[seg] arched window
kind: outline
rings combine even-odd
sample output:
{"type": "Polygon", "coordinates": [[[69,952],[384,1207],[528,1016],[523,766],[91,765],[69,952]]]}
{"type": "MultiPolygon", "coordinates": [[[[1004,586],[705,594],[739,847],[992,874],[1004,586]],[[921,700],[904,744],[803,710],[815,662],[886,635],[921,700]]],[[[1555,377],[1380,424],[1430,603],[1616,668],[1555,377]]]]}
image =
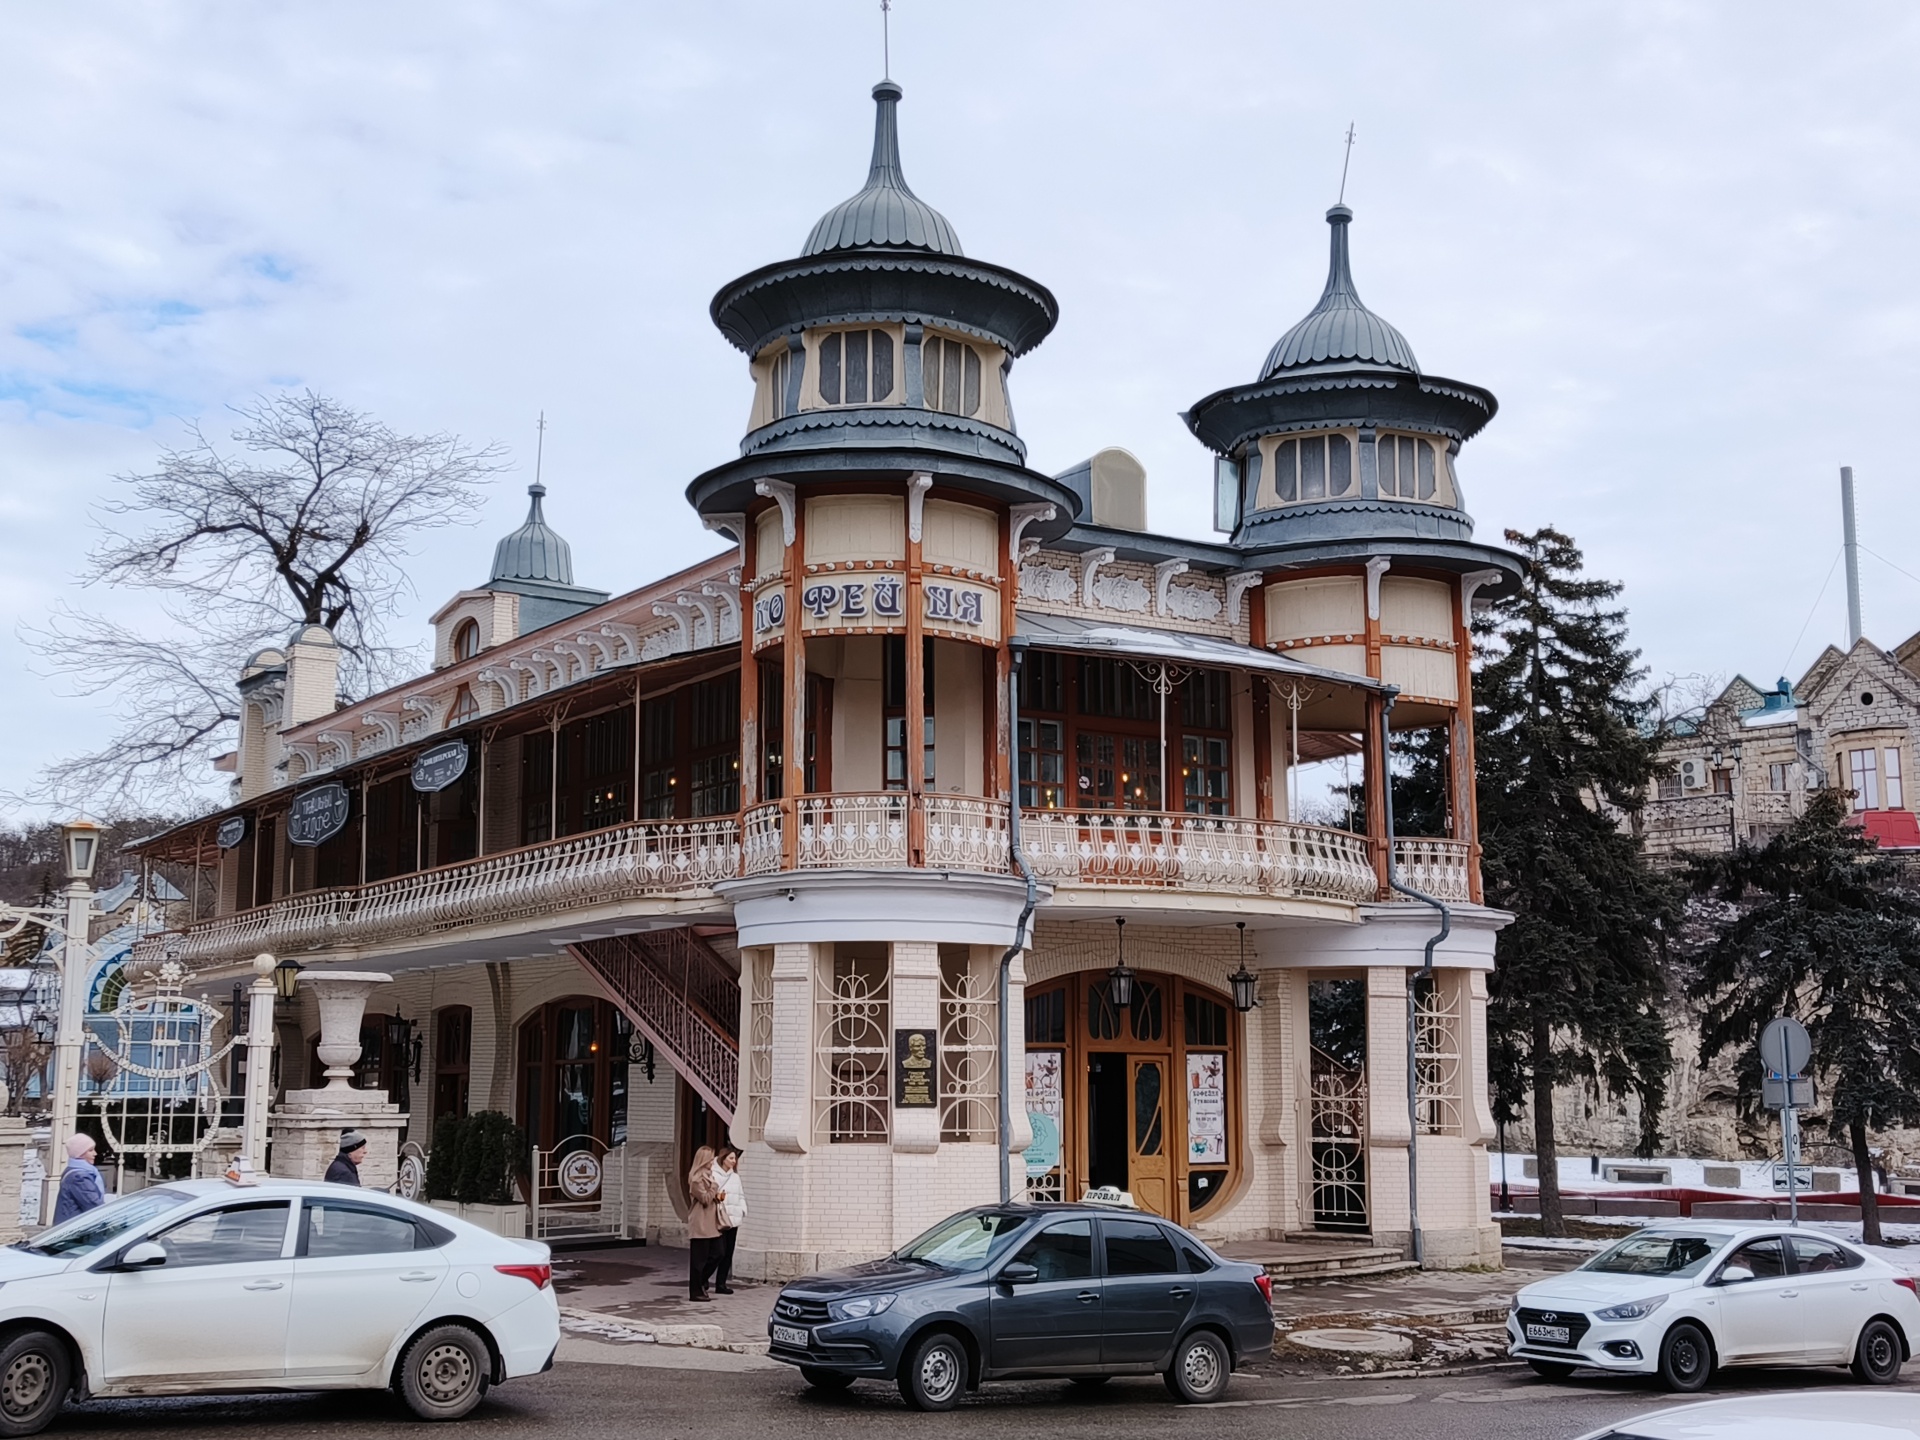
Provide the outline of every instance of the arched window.
{"type": "Polygon", "coordinates": [[[452,657],[455,662],[473,658],[481,652],[480,630],[476,620],[470,618],[460,622],[455,631],[452,644],[452,657]]]}
{"type": "Polygon", "coordinates": [[[580,996],[553,1001],[527,1017],[519,1026],[519,1120],[534,1148],[552,1150],[585,1135],[607,1146],[625,1142],[627,1125],[627,1077],[632,1028],[625,1015],[604,999],[580,996]]]}
{"type": "Polygon", "coordinates": [[[480,707],[469,687],[462,685],[457,692],[446,722],[446,728],[453,728],[478,717],[480,713],[480,707]]]}
{"type": "Polygon", "coordinates": [[[978,349],[958,341],[927,335],[921,347],[924,404],[927,409],[968,416],[977,415],[981,405],[981,362],[978,349]]]}
{"type": "Polygon", "coordinates": [[[887,400],[894,390],[894,341],[890,333],[881,329],[862,329],[828,334],[819,343],[819,388],[822,400],[829,405],[860,405],[887,400]]]}

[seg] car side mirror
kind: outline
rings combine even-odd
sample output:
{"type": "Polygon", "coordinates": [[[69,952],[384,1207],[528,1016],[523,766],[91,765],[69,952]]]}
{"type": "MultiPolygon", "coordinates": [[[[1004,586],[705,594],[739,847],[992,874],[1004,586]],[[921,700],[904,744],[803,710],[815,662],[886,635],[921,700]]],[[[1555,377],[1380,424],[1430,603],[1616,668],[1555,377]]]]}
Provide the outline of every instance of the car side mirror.
{"type": "Polygon", "coordinates": [[[130,1246],[121,1256],[118,1268],[124,1270],[151,1268],[166,1265],[167,1253],[160,1245],[151,1241],[143,1241],[130,1246]]]}
{"type": "Polygon", "coordinates": [[[1753,1271],[1745,1265],[1737,1264],[1729,1264],[1720,1271],[1717,1284],[1734,1284],[1753,1280],[1755,1276],[1753,1271]]]}
{"type": "Polygon", "coordinates": [[[998,1277],[1001,1283],[1009,1285],[1031,1284],[1038,1280],[1039,1272],[1033,1264],[1015,1261],[1004,1266],[998,1277]]]}

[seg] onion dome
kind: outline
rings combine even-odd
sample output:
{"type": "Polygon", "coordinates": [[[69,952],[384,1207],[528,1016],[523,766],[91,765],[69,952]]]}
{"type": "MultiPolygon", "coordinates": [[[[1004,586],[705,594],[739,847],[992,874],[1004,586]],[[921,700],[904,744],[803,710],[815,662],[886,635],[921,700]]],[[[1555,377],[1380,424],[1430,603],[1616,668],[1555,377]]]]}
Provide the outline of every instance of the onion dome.
{"type": "Polygon", "coordinates": [[[1269,353],[1262,371],[1262,380],[1284,372],[1337,362],[1371,363],[1417,372],[1420,368],[1407,341],[1395,327],[1369,310],[1358,296],[1349,266],[1348,231],[1353,212],[1342,204],[1328,210],[1326,217],[1331,230],[1330,272],[1322,295],[1312,311],[1284,334],[1269,353]]]}
{"type": "Polygon", "coordinates": [[[944,216],[916,196],[904,178],[898,144],[897,105],[904,92],[897,83],[884,79],[871,91],[876,103],[874,143],[868,179],[860,191],[827,212],[815,225],[801,254],[805,257],[869,248],[914,249],[958,257],[964,254],[956,233],[944,216]]]}
{"type": "Polygon", "coordinates": [[[509,580],[538,581],[571,586],[573,581],[570,545],[545,522],[541,503],[547,489],[537,481],[527,489],[531,500],[528,517],[522,525],[498,542],[490,579],[494,581],[509,580]]]}

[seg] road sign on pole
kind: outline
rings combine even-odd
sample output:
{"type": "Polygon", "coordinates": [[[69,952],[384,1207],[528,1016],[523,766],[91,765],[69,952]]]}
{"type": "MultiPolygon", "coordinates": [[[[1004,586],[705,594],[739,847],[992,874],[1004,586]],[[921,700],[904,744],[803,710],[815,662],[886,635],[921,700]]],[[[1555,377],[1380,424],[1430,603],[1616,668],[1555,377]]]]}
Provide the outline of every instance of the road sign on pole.
{"type": "Polygon", "coordinates": [[[1784,1164],[1775,1171],[1783,1170],[1790,1209],[1790,1224],[1797,1226],[1797,1194],[1801,1169],[1796,1163],[1799,1157],[1798,1110],[1813,1104],[1813,1084],[1802,1075],[1811,1058],[1811,1038],[1804,1024],[1791,1017],[1780,1017],[1766,1024],[1758,1043],[1763,1067],[1763,1104],[1779,1111],[1781,1119],[1784,1164]]]}

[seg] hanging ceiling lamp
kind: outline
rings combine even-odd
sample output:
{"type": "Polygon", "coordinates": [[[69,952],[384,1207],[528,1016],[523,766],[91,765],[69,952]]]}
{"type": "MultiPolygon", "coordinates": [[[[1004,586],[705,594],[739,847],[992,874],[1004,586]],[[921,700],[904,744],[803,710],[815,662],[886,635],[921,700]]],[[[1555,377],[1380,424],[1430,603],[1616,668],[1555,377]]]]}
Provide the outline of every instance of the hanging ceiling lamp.
{"type": "Polygon", "coordinates": [[[1241,1013],[1249,1012],[1259,1004],[1257,996],[1257,976],[1247,969],[1245,953],[1245,922],[1236,922],[1239,935],[1239,969],[1228,977],[1234,1008],[1241,1013]]]}
{"type": "Polygon", "coordinates": [[[1133,997],[1134,971],[1126,965],[1124,955],[1124,918],[1116,918],[1117,935],[1116,964],[1110,971],[1108,977],[1111,1002],[1116,1009],[1124,1009],[1130,1006],[1133,997]]]}

